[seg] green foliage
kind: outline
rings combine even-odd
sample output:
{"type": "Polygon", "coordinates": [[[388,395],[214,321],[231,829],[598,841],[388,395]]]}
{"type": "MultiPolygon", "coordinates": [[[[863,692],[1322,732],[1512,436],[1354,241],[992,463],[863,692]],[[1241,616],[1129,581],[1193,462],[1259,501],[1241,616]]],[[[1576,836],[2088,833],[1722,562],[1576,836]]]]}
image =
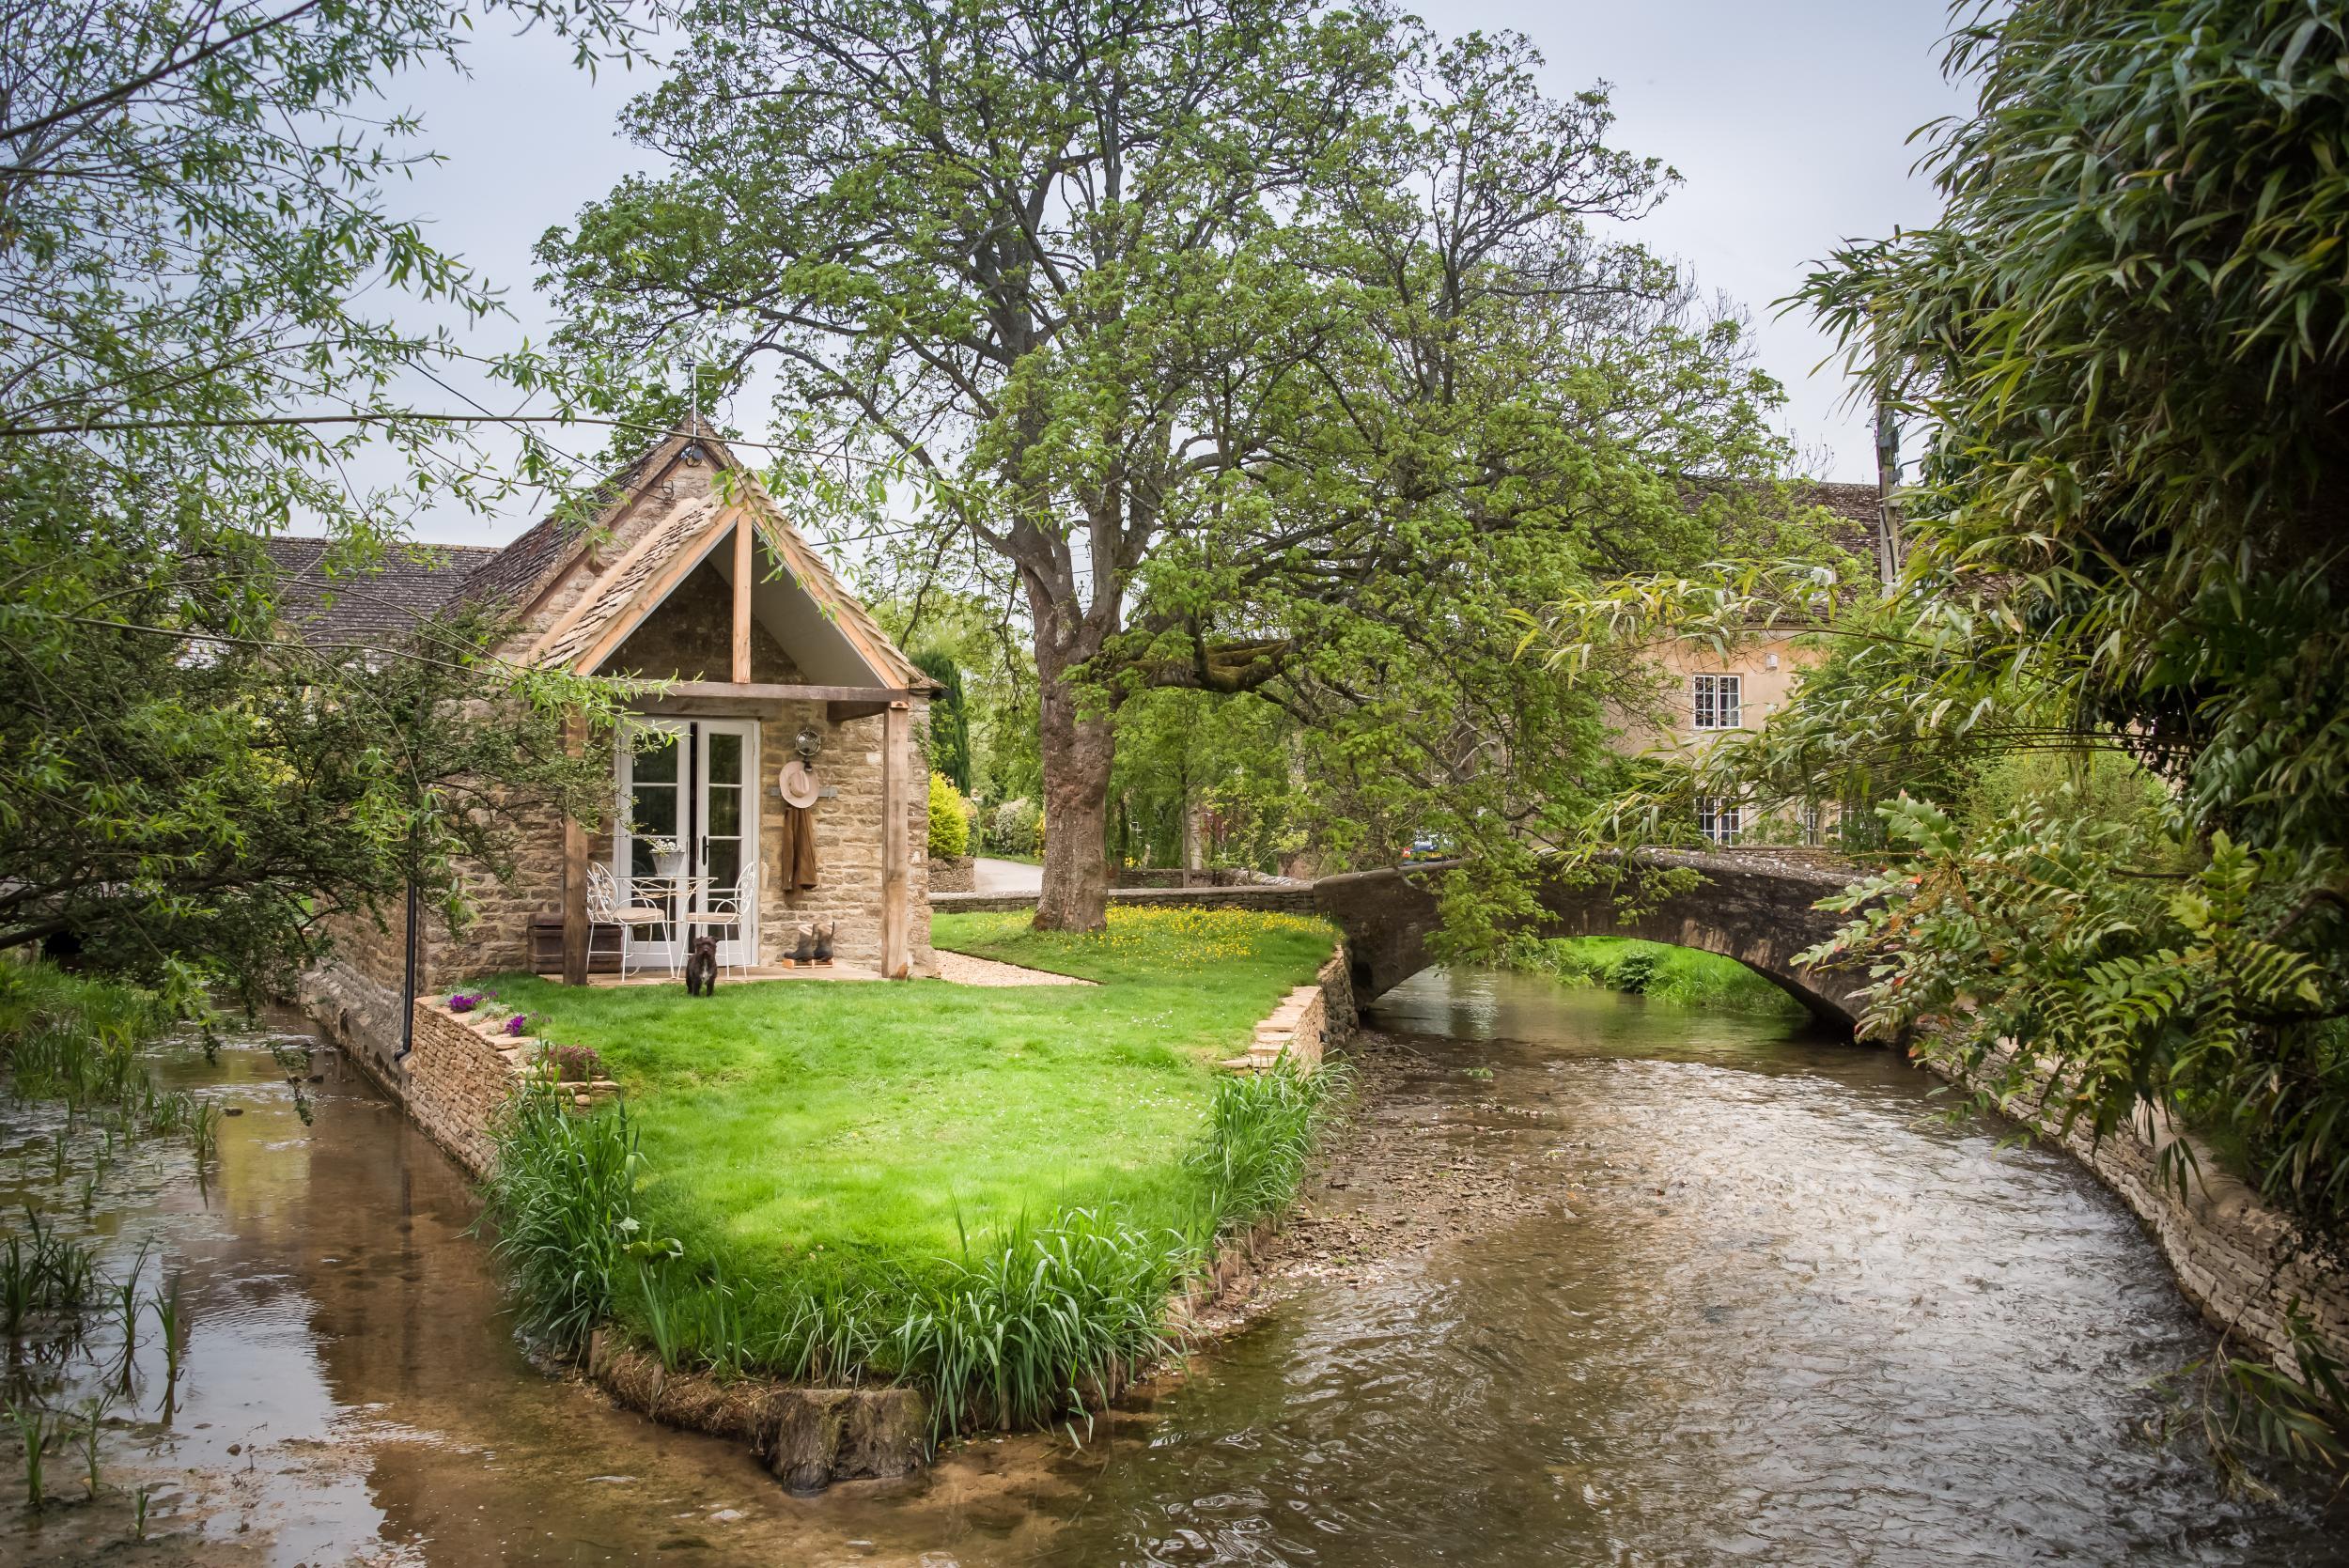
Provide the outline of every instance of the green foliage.
{"type": "Polygon", "coordinates": [[[972,779],[970,726],[961,671],[952,653],[933,648],[914,657],[914,665],[944,689],[932,699],[928,709],[930,758],[934,770],[944,775],[958,794],[970,794],[972,779]]]}
{"type": "Polygon", "coordinates": [[[19,618],[0,649],[18,675],[0,687],[0,949],[70,941],[86,963],[186,991],[198,966],[252,998],[279,993],[324,949],[327,922],[342,914],[382,919],[411,883],[461,922],[460,861],[507,864],[514,817],[475,810],[493,792],[509,814],[536,802],[591,811],[609,791],[608,768],[594,755],[566,753],[564,715],[574,701],[607,722],[612,699],[599,685],[501,667],[485,655],[503,629],[492,616],[463,615],[420,627],[409,658],[236,638],[203,659],[187,656],[187,638],[266,629],[204,613],[191,596],[230,571],[238,592],[266,596],[275,580],[243,544],[232,560],[174,557],[167,538],[101,575],[51,569],[81,545],[30,537],[0,521],[0,554],[19,581],[43,581],[44,611],[19,618]]]}
{"type": "MultiPolygon", "coordinates": [[[[200,0],[132,0],[104,8],[21,7],[0,19],[11,85],[0,116],[0,209],[8,213],[0,282],[10,318],[0,336],[0,947],[79,941],[88,961],[176,985],[175,966],[206,965],[251,996],[276,987],[317,950],[317,923],[404,888],[412,862],[433,893],[449,892],[444,853],[469,833],[473,790],[547,778],[543,741],[565,691],[482,668],[483,639],[451,630],[382,668],[357,650],[287,646],[276,613],[280,583],[261,543],[297,520],[335,537],[319,588],[381,563],[419,505],[484,505],[512,492],[457,426],[401,400],[472,359],[450,331],[415,333],[375,312],[402,296],[470,322],[500,308],[495,293],[383,205],[381,188],[417,156],[412,121],[381,116],[377,92],[395,72],[455,60],[467,19],[431,0],[263,10],[200,0]],[[495,709],[464,722],[424,693],[436,682],[515,696],[519,722],[495,709]],[[348,472],[362,462],[395,473],[383,490],[354,489],[348,472]]],[[[607,0],[500,0],[487,8],[559,28],[582,49],[630,48],[630,28],[607,0]]],[[[518,387],[547,385],[546,367],[526,354],[494,368],[518,387]]],[[[552,451],[532,441],[528,478],[553,479],[552,451]]]]}
{"type": "MultiPolygon", "coordinates": [[[[2310,908],[2292,898],[2299,869],[2289,853],[2253,850],[2218,832],[2198,872],[2177,875],[2140,868],[2132,825],[2084,819],[2064,797],[2025,804],[1976,838],[1933,803],[1905,798],[1885,809],[1893,842],[1906,853],[1899,869],[1860,881],[1827,907],[1853,911],[1854,919],[1813,960],[1865,965],[1878,977],[1861,1024],[1882,1037],[1927,1025],[1930,1048],[1948,1052],[1969,1073],[2034,1100],[2061,1131],[2083,1122],[2102,1136],[2123,1125],[2146,1102],[2218,1119],[2244,1141],[2258,1188],[2336,1255],[2349,1230],[2349,1134],[2337,1110],[2349,1096],[2349,1035],[2326,1000],[2341,986],[2340,954],[2311,955],[2292,942],[2310,908]]],[[[2183,1181],[2192,1152],[2182,1141],[2164,1146],[2170,1175],[2183,1181]]]]}
{"type": "Polygon", "coordinates": [[[615,1106],[586,1116],[574,1112],[566,1097],[551,1093],[529,1093],[517,1097],[495,1130],[497,1164],[485,1188],[485,1219],[495,1225],[494,1251],[509,1271],[523,1332],[565,1354],[583,1348],[588,1333],[610,1315],[627,1251],[642,1232],[634,1214],[634,1191],[641,1166],[637,1135],[625,1107],[615,1106]]]}
{"type": "Polygon", "coordinates": [[[1978,112],[1937,129],[1932,161],[1949,206],[1940,224],[1841,252],[1804,292],[1898,408],[1936,432],[1909,505],[1918,542],[1911,581],[1941,585],[1973,614],[1973,672],[1953,671],[1950,693],[1967,707],[1990,671],[2022,668],[2061,696],[2078,722],[2102,722],[2179,784],[2188,815],[2260,844],[2340,845],[2349,831],[2349,632],[2339,528],[2337,414],[2349,365],[2349,295],[2329,257],[2349,203],[2349,168],[2337,154],[2349,127],[2342,17],[2293,0],[2144,0],[2107,5],[2035,0],[1958,29],[1950,66],[1980,77],[1978,112]]]}
{"type": "Polygon", "coordinates": [[[1238,1232],[1278,1217],[1293,1201],[1332,1102],[1343,1096],[1353,1079],[1345,1064],[1330,1061],[1311,1074],[1302,1073],[1284,1054],[1270,1071],[1219,1079],[1208,1111],[1208,1137],[1190,1157],[1191,1167],[1206,1183],[1207,1207],[1223,1232],[1238,1232]]]}
{"type": "MultiPolygon", "coordinates": [[[[1042,781],[1000,779],[1000,792],[1054,800],[1053,856],[1072,869],[1110,848],[1115,709],[1143,691],[1267,694],[1238,730],[1286,713],[1329,741],[1316,754],[1282,760],[1255,741],[1236,794],[1252,860],[1305,834],[1276,782],[1299,764],[1331,856],[1371,858],[1426,826],[1540,837],[1602,759],[1602,695],[1510,672],[1506,607],[1584,573],[1703,558],[1746,491],[1782,454],[1766,421],[1778,389],[1750,367],[1737,323],[1705,317],[1681,272],[1611,233],[1659,199],[1670,172],[1614,147],[1604,92],[1547,97],[1535,51],[1513,33],[1443,40],[1398,12],[1254,0],[1072,9],[1031,0],[817,8],[760,0],[687,7],[685,65],[627,112],[627,129],[676,172],[627,179],[539,248],[574,318],[563,340],[587,357],[644,354],[692,319],[731,378],[779,372],[789,441],[904,480],[847,490],[820,460],[777,475],[816,507],[872,526],[904,601],[947,598],[1025,611],[1042,781]],[[938,91],[874,91],[871,59],[890,59],[938,91]],[[909,491],[920,502],[914,528],[889,511],[909,491]]],[[[1169,796],[1129,801],[1123,849],[1164,833],[1169,796]]],[[[1087,878],[1048,877],[1049,923],[1097,924],[1099,908],[1059,908],[1087,878]]]]}
{"type": "Polygon", "coordinates": [[[1043,842],[1043,821],[1040,810],[1034,800],[1023,798],[1002,803],[989,814],[985,833],[986,846],[999,853],[1020,857],[1033,857],[1040,851],[1043,842]]]}
{"type": "MultiPolygon", "coordinates": [[[[1727,647],[1762,627],[1819,632],[1831,653],[1765,730],[1711,747],[1691,771],[1615,813],[1629,838],[1670,789],[1843,805],[1845,841],[1890,862],[1843,901],[1855,918],[1827,957],[1867,966],[1873,1032],[1909,1029],[2071,1124],[2106,1132],[2149,1111],[2209,1133],[2338,1267],[2349,1232],[2349,616],[2339,410],[2349,392],[2349,298],[2337,256],[2349,198],[2349,24],[2337,8],[2286,0],[2028,0],[1959,11],[1948,66],[1978,87],[1976,111],[1931,128],[1930,165],[1947,204],[1938,223],[1840,250],[1802,290],[1893,420],[1927,433],[1921,464],[1900,497],[1907,560],[1888,603],[1804,567],[1743,564],[1704,581],[1645,579],[1564,605],[1547,633],[1553,664],[1666,635],[1727,647]]],[[[2166,1145],[2170,1176],[2184,1181],[2185,1142],[2166,1145]]]]}
{"type": "Polygon", "coordinates": [[[936,1404],[935,1424],[941,1433],[984,1425],[1014,1430],[1048,1424],[1056,1416],[1097,1407],[1129,1373],[1171,1348],[1164,1326],[1169,1293],[1197,1256],[1178,1234],[1147,1235],[1110,1213],[1069,1208],[1036,1229],[1019,1223],[981,1243],[976,1255],[952,1261],[941,1278],[917,1283],[893,1312],[885,1348],[899,1370],[920,1380],[936,1404]]]}
{"type": "Polygon", "coordinates": [[[1039,795],[1041,787],[1034,656],[1001,596],[932,588],[905,598],[892,593],[894,575],[884,564],[881,570],[864,573],[873,612],[900,646],[927,646],[930,651],[916,660],[927,673],[943,681],[945,665],[953,665],[952,690],[962,719],[970,771],[967,780],[943,768],[967,795],[989,803],[1039,795]]]}
{"type": "Polygon", "coordinates": [[[958,859],[970,851],[971,819],[963,800],[950,779],[941,772],[932,772],[929,777],[927,813],[927,854],[933,859],[958,859]]]}
{"type": "Polygon", "coordinates": [[[1975,769],[1954,794],[1964,828],[1977,838],[2030,803],[2063,800],[2068,810],[2086,820],[2116,827],[2145,867],[2159,867],[2175,829],[2174,800],[2157,776],[2118,748],[2105,747],[2077,751],[2016,751],[1995,755],[1975,769]]]}
{"type": "Polygon", "coordinates": [[[1293,776],[1293,763],[1302,755],[1299,725],[1278,706],[1254,693],[1225,696],[1191,691],[1147,690],[1128,698],[1116,712],[1117,755],[1111,786],[1117,812],[1111,844],[1115,860],[1140,866],[1182,865],[1185,809],[1197,814],[1200,863],[1278,870],[1283,855],[1307,847],[1313,799],[1293,776]]]}

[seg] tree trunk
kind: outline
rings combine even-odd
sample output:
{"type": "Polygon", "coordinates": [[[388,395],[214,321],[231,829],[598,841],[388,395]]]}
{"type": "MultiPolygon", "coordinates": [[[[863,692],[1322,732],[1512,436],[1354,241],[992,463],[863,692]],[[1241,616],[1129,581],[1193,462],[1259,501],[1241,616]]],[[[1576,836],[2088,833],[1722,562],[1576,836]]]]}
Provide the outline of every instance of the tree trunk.
{"type": "Polygon", "coordinates": [[[1046,828],[1042,887],[1034,925],[1038,930],[1099,931],[1106,926],[1108,795],[1114,750],[1114,733],[1108,714],[1079,715],[1077,698],[1061,661],[1046,673],[1046,651],[1038,638],[1040,747],[1046,828]]]}

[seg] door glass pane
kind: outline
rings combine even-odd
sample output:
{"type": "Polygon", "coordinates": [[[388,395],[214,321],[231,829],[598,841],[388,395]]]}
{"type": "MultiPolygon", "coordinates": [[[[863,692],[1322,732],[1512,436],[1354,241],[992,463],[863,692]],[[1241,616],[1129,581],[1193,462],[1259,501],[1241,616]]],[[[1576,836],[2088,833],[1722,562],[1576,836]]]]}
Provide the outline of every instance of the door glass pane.
{"type": "Polygon", "coordinates": [[[721,839],[712,837],[708,842],[707,869],[711,891],[720,893],[730,892],[739,880],[741,869],[739,839],[721,839]]]}
{"type": "Polygon", "coordinates": [[[723,732],[709,732],[705,736],[708,753],[708,776],[711,784],[742,783],[743,737],[737,733],[723,732]]]}
{"type": "Polygon", "coordinates": [[[741,831],[741,791],[739,786],[723,785],[713,783],[708,791],[708,831],[712,838],[739,836],[741,831]]]}
{"type": "Polygon", "coordinates": [[[660,739],[635,753],[632,761],[632,776],[637,783],[677,783],[680,736],[673,732],[660,732],[660,739]]]}
{"type": "Polygon", "coordinates": [[[678,834],[678,790],[675,784],[638,783],[632,790],[630,834],[630,870],[632,876],[652,876],[657,870],[649,839],[656,836],[674,838],[678,834]]]}

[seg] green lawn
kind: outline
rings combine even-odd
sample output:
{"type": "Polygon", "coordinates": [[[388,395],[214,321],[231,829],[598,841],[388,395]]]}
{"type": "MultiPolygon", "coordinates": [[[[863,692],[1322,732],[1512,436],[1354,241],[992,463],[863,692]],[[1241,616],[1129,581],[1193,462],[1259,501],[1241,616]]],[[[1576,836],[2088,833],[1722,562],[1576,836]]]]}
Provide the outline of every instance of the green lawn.
{"type": "Polygon", "coordinates": [[[1023,913],[938,916],[932,929],[937,946],[1096,980],[1100,986],[976,988],[926,980],[895,984],[723,983],[712,999],[689,999],[680,986],[576,990],[517,975],[490,982],[501,1004],[534,1015],[533,1032],[556,1043],[594,1046],[624,1086],[646,1164],[637,1206],[647,1225],[752,1280],[816,1261],[911,1267],[962,1251],[962,1239],[1047,1219],[1068,1206],[1119,1205],[1132,1223],[1153,1230],[1195,1219],[1205,1185],[1183,1157],[1202,1141],[1217,1060],[1243,1049],[1253,1024],[1286,989],[1310,980],[1334,938],[1311,919],[1229,911],[1114,909],[1105,935],[1034,934],[1023,913]]]}

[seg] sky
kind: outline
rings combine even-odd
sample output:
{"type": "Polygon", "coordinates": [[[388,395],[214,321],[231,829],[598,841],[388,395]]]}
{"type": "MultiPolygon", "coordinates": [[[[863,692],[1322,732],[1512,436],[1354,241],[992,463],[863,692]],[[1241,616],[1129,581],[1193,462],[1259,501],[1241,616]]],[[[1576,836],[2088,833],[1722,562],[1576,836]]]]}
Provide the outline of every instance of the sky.
{"type": "MultiPolygon", "coordinates": [[[[1948,26],[1943,0],[1465,0],[1419,8],[1442,34],[1513,28],[1529,35],[1548,58],[1545,85],[1564,95],[1604,81],[1611,85],[1619,147],[1665,160],[1683,179],[1658,210],[1629,231],[1656,251],[1691,267],[1703,290],[1731,299],[1751,318],[1759,359],[1789,393],[1782,420],[1812,476],[1864,482],[1875,477],[1866,410],[1849,405],[1829,341],[1799,314],[1780,316],[1775,307],[1837,243],[1930,222],[1938,207],[1928,179],[1915,172],[1917,127],[1964,108],[1963,96],[1940,76],[1940,40],[1948,26]]],[[[418,170],[393,204],[428,223],[436,241],[506,289],[512,319],[491,322],[469,347],[491,353],[546,334],[552,313],[532,289],[531,246],[646,158],[614,132],[618,109],[655,80],[648,69],[582,73],[558,40],[488,22],[466,53],[470,72],[418,72],[392,85],[389,101],[418,113],[441,163],[418,170]]],[[[532,520],[525,506],[494,520],[455,514],[426,519],[415,536],[441,543],[502,544],[532,520]]],[[[734,415],[747,432],[763,424],[764,399],[749,394],[734,415]]],[[[600,436],[570,438],[581,452],[601,446],[600,436]]]]}

